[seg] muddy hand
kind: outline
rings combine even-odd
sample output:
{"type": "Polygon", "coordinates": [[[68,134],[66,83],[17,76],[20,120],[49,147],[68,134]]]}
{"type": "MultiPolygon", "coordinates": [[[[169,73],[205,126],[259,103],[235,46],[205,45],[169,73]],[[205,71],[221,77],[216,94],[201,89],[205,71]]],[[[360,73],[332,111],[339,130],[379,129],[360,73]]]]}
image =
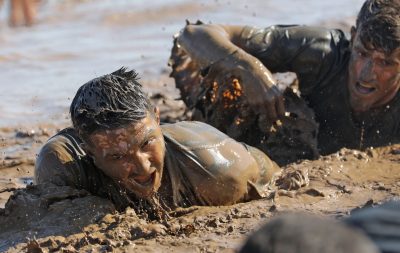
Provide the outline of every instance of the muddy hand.
{"type": "Polygon", "coordinates": [[[279,90],[270,72],[258,59],[240,49],[222,61],[218,62],[215,67],[220,71],[227,72],[240,79],[240,83],[242,83],[245,97],[251,108],[260,115],[264,115],[271,124],[284,115],[285,112],[283,95],[279,90]]]}
{"type": "Polygon", "coordinates": [[[266,115],[267,118],[272,122],[274,122],[283,116],[284,116],[285,112],[284,102],[283,95],[279,90],[276,85],[271,86],[273,87],[268,88],[265,92],[265,97],[262,101],[258,101],[255,108],[260,108],[260,115],[266,115]]]}
{"type": "Polygon", "coordinates": [[[245,78],[250,80],[243,81],[244,84],[249,84],[245,88],[245,93],[249,103],[253,108],[257,108],[260,115],[265,115],[272,122],[276,121],[280,117],[284,116],[285,110],[284,105],[283,94],[279,90],[273,77],[269,70],[257,59],[253,58],[251,64],[248,69],[249,73],[246,73],[245,78]]]}

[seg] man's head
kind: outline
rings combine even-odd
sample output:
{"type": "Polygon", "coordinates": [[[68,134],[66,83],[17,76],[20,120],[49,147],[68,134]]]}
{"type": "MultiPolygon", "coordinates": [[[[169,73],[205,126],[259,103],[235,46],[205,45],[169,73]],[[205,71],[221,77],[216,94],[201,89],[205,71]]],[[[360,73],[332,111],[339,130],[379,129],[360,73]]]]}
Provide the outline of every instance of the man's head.
{"type": "Polygon", "coordinates": [[[350,95],[350,102],[352,107],[355,112],[364,112],[368,110],[386,105],[393,99],[399,90],[400,86],[400,0],[367,0],[362,7],[357,17],[356,26],[352,28],[352,51],[349,69],[349,77],[348,84],[350,95]]]}
{"type": "Polygon", "coordinates": [[[93,158],[95,165],[107,175],[112,178],[122,186],[139,197],[145,198],[150,196],[160,188],[164,162],[165,145],[159,122],[159,111],[153,108],[148,98],[144,93],[141,85],[137,80],[137,74],[133,71],[127,71],[124,67],[112,73],[93,79],[80,87],[71,104],[70,111],[73,125],[84,142],[83,147],[88,154],[93,158]]]}

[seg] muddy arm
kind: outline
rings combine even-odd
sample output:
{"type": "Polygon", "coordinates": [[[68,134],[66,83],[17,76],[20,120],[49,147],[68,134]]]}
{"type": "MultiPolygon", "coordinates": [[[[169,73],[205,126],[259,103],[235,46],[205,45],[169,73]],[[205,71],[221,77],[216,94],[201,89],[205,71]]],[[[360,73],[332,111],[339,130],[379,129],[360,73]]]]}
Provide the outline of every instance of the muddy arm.
{"type": "Polygon", "coordinates": [[[315,90],[321,88],[328,79],[342,71],[341,69],[347,64],[348,58],[349,42],[344,32],[337,29],[328,29],[321,27],[317,27],[297,25],[275,25],[263,28],[258,28],[249,26],[244,28],[241,36],[241,43],[245,44],[244,50],[248,53],[255,56],[261,61],[263,65],[273,73],[278,72],[292,72],[296,73],[299,81],[299,87],[303,96],[306,96],[315,90]]]}
{"type": "Polygon", "coordinates": [[[178,42],[190,56],[193,59],[199,63],[203,69],[214,63],[224,58],[238,50],[240,48],[235,43],[240,37],[242,27],[236,26],[226,26],[211,24],[209,25],[187,25],[181,32],[178,38],[178,42]]]}
{"type": "MultiPolygon", "coordinates": [[[[274,86],[274,81],[262,80],[263,74],[270,77],[270,72],[295,72],[299,80],[300,89],[303,95],[310,93],[320,81],[325,79],[327,75],[334,73],[346,62],[346,56],[342,53],[347,50],[349,41],[341,30],[295,25],[276,25],[264,28],[215,25],[187,25],[178,37],[178,41],[184,50],[195,60],[200,62],[203,68],[223,60],[223,68],[233,68],[225,62],[233,62],[237,64],[242,64],[244,68],[248,68],[252,75],[267,87],[267,90],[274,86]],[[261,66],[257,66],[259,62],[261,66]]],[[[252,85],[258,92],[253,95],[268,93],[264,88],[256,83],[252,85]]],[[[266,96],[269,100],[275,96],[266,96]]]]}
{"type": "Polygon", "coordinates": [[[274,119],[284,114],[284,106],[282,94],[280,93],[270,72],[256,57],[246,52],[245,41],[241,38],[243,27],[237,26],[209,25],[189,25],[182,30],[177,39],[178,43],[189,56],[200,65],[201,68],[205,70],[210,69],[219,75],[233,75],[240,79],[242,83],[252,85],[245,85],[244,89],[246,97],[251,105],[255,108],[260,108],[260,113],[274,119]]]}
{"type": "Polygon", "coordinates": [[[194,185],[198,195],[207,205],[228,205],[244,201],[261,198],[261,191],[255,185],[262,185],[266,183],[271,179],[271,175],[279,169],[276,164],[263,154],[263,158],[259,153],[257,157],[240,143],[229,138],[212,149],[208,149],[196,150],[196,156],[203,166],[202,176],[197,176],[193,175],[189,177],[193,186],[194,185]]]}

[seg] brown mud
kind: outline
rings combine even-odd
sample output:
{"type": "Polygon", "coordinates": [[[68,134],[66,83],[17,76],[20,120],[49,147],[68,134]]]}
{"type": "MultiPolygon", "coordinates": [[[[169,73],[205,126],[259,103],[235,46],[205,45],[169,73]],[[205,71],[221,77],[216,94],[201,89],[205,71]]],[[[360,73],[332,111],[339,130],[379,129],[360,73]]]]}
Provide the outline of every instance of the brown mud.
{"type": "MultiPolygon", "coordinates": [[[[284,212],[299,211],[338,218],[349,215],[352,210],[372,205],[400,196],[400,144],[383,148],[370,149],[365,152],[345,149],[331,155],[320,157],[317,161],[305,160],[285,166],[281,175],[277,175],[275,184],[266,189],[269,197],[256,201],[221,207],[198,207],[176,210],[168,221],[149,221],[129,208],[123,213],[116,212],[112,204],[107,200],[92,196],[86,192],[72,189],[67,187],[59,188],[49,185],[37,186],[29,186],[25,189],[15,191],[13,195],[8,201],[4,209],[0,209],[0,251],[11,252],[129,252],[133,251],[144,252],[235,252],[243,243],[247,235],[274,216],[284,212]]],[[[1,128],[2,160],[0,170],[2,198],[3,204],[9,193],[4,190],[23,187],[25,178],[28,184],[32,177],[35,155],[32,150],[36,150],[57,130],[57,126],[38,126],[33,130],[1,128]]],[[[162,106],[162,111],[169,114],[170,119],[185,118],[182,110],[174,110],[170,108],[180,108],[182,102],[171,100],[160,94],[155,94],[152,101],[162,106]]]]}

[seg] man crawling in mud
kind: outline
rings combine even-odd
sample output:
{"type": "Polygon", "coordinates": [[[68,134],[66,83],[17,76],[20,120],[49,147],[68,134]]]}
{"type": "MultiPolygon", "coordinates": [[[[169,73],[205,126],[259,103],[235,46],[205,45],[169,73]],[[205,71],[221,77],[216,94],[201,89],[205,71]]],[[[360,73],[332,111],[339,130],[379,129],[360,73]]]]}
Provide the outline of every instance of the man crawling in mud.
{"type": "MultiPolygon", "coordinates": [[[[254,27],[211,24],[188,24],[178,36],[176,42],[199,67],[204,79],[209,75],[234,75],[242,85],[245,102],[259,117],[263,116],[271,121],[285,118],[285,101],[270,72],[293,72],[297,74],[301,96],[315,112],[315,118],[319,125],[318,148],[321,154],[332,153],[343,147],[361,149],[377,146],[389,145],[400,142],[400,0],[367,0],[363,5],[358,15],[355,27],[352,26],[350,40],[341,30],[295,25],[276,25],[261,29],[254,27]]],[[[171,76],[176,77],[180,70],[175,68],[171,76]]]]}
{"type": "Polygon", "coordinates": [[[70,111],[73,127],[64,129],[50,139],[42,148],[36,161],[34,180],[36,184],[49,182],[61,186],[70,186],[88,191],[95,195],[111,199],[120,211],[130,205],[138,210],[153,211],[161,210],[166,211],[179,207],[186,207],[194,205],[227,205],[260,197],[261,187],[269,181],[273,172],[279,168],[266,155],[257,149],[234,140],[209,125],[199,122],[181,122],[173,124],[160,124],[159,110],[153,107],[144,92],[135,72],[122,68],[112,73],[93,79],[80,87],[71,104],[70,111]]]}

